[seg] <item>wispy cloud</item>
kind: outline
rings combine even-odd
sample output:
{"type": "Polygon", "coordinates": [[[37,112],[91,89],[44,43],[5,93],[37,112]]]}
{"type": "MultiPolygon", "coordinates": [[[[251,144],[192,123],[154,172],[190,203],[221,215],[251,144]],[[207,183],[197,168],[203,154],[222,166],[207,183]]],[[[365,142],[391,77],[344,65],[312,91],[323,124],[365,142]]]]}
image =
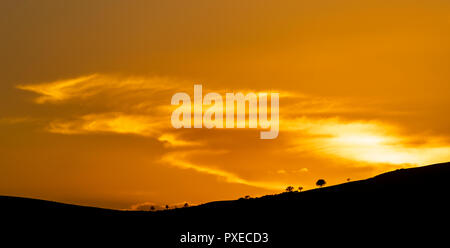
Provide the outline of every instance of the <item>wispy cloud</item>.
{"type": "Polygon", "coordinates": [[[60,102],[75,99],[82,99],[96,96],[107,93],[118,96],[120,94],[126,95],[131,91],[135,96],[139,96],[143,92],[159,90],[172,89],[177,87],[177,81],[168,78],[158,77],[124,77],[124,78],[100,74],[91,74],[93,75],[82,76],[75,78],[53,81],[54,82],[45,83],[22,85],[18,85],[16,88],[40,94],[35,100],[39,104],[50,102],[60,102]]]}
{"type": "Polygon", "coordinates": [[[165,133],[158,137],[158,140],[162,142],[168,146],[175,147],[183,147],[196,146],[200,146],[202,143],[198,141],[198,142],[191,141],[185,140],[180,139],[177,135],[169,133],[165,133]]]}
{"type": "Polygon", "coordinates": [[[93,133],[106,132],[122,134],[132,134],[146,136],[154,136],[158,134],[159,129],[162,125],[158,120],[150,116],[136,115],[131,115],[120,113],[105,113],[101,114],[91,114],[80,117],[73,120],[51,121],[47,130],[53,133],[68,134],[80,134],[93,133]]]}
{"type": "MultiPolygon", "coordinates": [[[[191,169],[201,173],[204,173],[216,176],[221,179],[225,180],[226,182],[233,183],[243,184],[249,186],[262,188],[272,190],[279,190],[282,183],[278,182],[273,182],[255,181],[247,180],[232,173],[212,166],[201,165],[190,162],[188,156],[195,156],[200,154],[213,153],[217,155],[219,153],[226,153],[226,151],[219,151],[197,150],[192,150],[188,152],[172,152],[164,155],[160,161],[183,169],[191,169]]],[[[215,161],[210,161],[211,164],[215,161]]]]}

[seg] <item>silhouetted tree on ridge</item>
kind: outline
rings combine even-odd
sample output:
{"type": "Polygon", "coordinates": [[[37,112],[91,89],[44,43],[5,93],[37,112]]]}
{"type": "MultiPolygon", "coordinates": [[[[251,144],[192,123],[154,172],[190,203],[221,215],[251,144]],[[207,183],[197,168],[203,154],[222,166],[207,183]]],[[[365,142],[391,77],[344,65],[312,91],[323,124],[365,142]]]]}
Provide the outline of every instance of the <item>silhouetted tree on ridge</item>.
{"type": "Polygon", "coordinates": [[[319,179],[316,183],[317,186],[320,187],[324,186],[326,183],[327,182],[323,179],[319,179]]]}
{"type": "Polygon", "coordinates": [[[289,186],[285,189],[286,191],[287,192],[293,192],[294,188],[293,186],[289,186]]]}

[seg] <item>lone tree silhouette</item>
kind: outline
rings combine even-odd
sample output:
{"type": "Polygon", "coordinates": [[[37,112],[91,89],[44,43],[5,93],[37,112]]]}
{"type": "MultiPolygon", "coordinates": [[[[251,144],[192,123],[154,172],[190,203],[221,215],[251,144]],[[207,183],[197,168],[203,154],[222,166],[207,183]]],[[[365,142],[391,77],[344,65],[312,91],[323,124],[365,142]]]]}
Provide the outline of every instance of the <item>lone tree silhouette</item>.
{"type": "Polygon", "coordinates": [[[303,187],[301,185],[299,188],[298,186],[298,190],[300,193],[303,189],[303,187]]]}
{"type": "Polygon", "coordinates": [[[155,209],[154,205],[153,207],[152,205],[150,208],[150,211],[154,211],[155,209]]]}
{"type": "Polygon", "coordinates": [[[319,179],[316,183],[317,186],[320,187],[324,186],[326,183],[327,182],[323,179],[319,179]]]}
{"type": "Polygon", "coordinates": [[[185,203],[183,207],[185,208],[189,207],[189,204],[187,203],[185,203]]]}
{"type": "Polygon", "coordinates": [[[293,186],[289,186],[285,189],[286,191],[287,192],[293,192],[294,188],[293,186]]]}
{"type": "Polygon", "coordinates": [[[169,209],[169,205],[166,205],[165,208],[168,209],[169,209]]]}

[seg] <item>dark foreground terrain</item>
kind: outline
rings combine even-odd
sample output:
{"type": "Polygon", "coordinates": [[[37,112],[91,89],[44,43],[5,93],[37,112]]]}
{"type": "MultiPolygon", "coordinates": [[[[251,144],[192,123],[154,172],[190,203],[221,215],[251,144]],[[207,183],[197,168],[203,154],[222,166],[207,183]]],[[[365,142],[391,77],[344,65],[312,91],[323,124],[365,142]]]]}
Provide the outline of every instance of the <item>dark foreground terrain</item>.
{"type": "Polygon", "coordinates": [[[423,167],[399,170],[379,175],[373,178],[297,193],[286,193],[254,199],[218,202],[214,202],[195,207],[155,212],[142,212],[120,211],[78,206],[24,198],[0,196],[0,219],[3,230],[0,235],[2,241],[11,240],[16,244],[24,242],[51,244],[63,247],[73,243],[79,246],[104,246],[122,244],[126,247],[137,245],[145,247],[306,247],[344,246],[363,247],[389,246],[398,245],[402,247],[408,245],[436,247],[438,240],[443,247],[448,246],[450,206],[450,163],[442,163],[423,167]],[[224,242],[225,232],[268,233],[268,243],[236,243],[224,242]],[[217,239],[210,245],[203,243],[180,243],[180,237],[188,232],[192,234],[214,234],[217,239]]]}

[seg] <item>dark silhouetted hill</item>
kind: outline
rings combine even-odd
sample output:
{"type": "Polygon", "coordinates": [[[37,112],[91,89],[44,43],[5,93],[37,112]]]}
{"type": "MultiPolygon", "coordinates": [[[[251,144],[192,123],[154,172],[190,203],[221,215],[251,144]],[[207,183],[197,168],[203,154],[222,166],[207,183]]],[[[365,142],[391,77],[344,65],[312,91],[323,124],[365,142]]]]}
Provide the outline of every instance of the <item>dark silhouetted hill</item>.
{"type": "MultiPolygon", "coordinates": [[[[222,232],[267,232],[270,236],[270,244],[247,244],[236,247],[288,247],[291,243],[299,246],[314,243],[326,245],[364,246],[369,243],[382,245],[387,242],[392,245],[404,245],[424,241],[429,245],[434,241],[444,237],[449,223],[450,163],[442,163],[429,166],[391,171],[366,180],[350,182],[339,185],[301,192],[284,193],[252,199],[243,199],[232,201],[213,202],[193,207],[165,211],[147,212],[120,211],[78,206],[47,201],[5,196],[0,197],[0,215],[10,234],[22,234],[27,237],[37,237],[41,240],[53,241],[63,239],[75,242],[122,243],[130,244],[135,242],[153,244],[163,241],[163,245],[149,247],[205,247],[201,246],[186,246],[178,242],[180,234],[189,232],[221,235],[222,232]]],[[[235,247],[219,242],[211,247],[235,247]]]]}

